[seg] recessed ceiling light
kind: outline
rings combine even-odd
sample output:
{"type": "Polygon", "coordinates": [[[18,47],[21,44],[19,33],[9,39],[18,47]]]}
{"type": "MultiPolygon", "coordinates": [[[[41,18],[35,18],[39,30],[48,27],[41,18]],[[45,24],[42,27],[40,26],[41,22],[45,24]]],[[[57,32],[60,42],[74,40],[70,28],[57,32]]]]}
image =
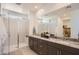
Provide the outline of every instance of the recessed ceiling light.
{"type": "Polygon", "coordinates": [[[39,7],[37,6],[33,7],[37,9],[39,7]]]}
{"type": "Polygon", "coordinates": [[[39,9],[43,12],[44,12],[44,9],[39,9]]]}

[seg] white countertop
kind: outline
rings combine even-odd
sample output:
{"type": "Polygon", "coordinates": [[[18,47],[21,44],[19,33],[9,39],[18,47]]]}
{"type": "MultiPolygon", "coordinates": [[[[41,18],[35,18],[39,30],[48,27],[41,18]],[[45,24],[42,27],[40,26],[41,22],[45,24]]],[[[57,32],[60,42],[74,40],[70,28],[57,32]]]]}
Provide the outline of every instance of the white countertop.
{"type": "Polygon", "coordinates": [[[69,41],[71,40],[65,40],[53,38],[47,38],[49,39],[45,38],[44,38],[40,36],[32,35],[28,35],[26,36],[34,37],[44,40],[51,42],[53,42],[64,45],[68,46],[79,49],[79,42],[69,41]]]}

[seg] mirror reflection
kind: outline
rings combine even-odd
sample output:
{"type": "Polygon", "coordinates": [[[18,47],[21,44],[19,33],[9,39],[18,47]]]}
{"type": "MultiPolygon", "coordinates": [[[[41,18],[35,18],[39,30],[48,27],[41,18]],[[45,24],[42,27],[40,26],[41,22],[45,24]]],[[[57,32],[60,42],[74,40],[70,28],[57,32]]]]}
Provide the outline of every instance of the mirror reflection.
{"type": "Polygon", "coordinates": [[[79,25],[78,21],[79,23],[79,18],[78,20],[79,16],[78,18],[79,12],[79,7],[78,6],[79,4],[74,4],[76,3],[72,4],[71,4],[67,6],[54,11],[48,13],[44,15],[40,18],[38,18],[39,20],[38,21],[39,23],[37,27],[38,27],[37,32],[39,34],[46,32],[47,32],[54,35],[58,37],[66,37],[71,38],[78,39],[79,29],[78,25],[79,25]]]}

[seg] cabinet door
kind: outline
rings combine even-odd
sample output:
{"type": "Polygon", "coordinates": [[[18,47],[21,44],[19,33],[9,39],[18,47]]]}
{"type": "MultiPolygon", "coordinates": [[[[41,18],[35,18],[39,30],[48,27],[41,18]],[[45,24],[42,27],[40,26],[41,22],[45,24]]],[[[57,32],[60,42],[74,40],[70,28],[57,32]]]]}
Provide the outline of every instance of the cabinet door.
{"type": "Polygon", "coordinates": [[[48,46],[48,55],[59,55],[60,54],[60,50],[52,46],[48,46]]]}
{"type": "Polygon", "coordinates": [[[42,40],[39,40],[38,45],[39,54],[43,55],[47,55],[47,50],[48,52],[47,47],[47,42],[42,40]]]}
{"type": "Polygon", "coordinates": [[[37,47],[38,43],[38,39],[34,38],[33,40],[34,40],[33,44],[34,42],[34,51],[38,53],[38,45],[37,47]]]}
{"type": "Polygon", "coordinates": [[[29,47],[32,49],[34,49],[34,43],[33,38],[29,37],[29,47]]]}
{"type": "Polygon", "coordinates": [[[42,45],[44,44],[41,45],[40,43],[40,54],[43,55],[47,55],[48,54],[47,51],[48,53],[47,46],[48,45],[42,45]]]}
{"type": "Polygon", "coordinates": [[[46,41],[42,42],[42,44],[43,46],[41,52],[42,50],[43,55],[47,55],[48,53],[48,51],[47,42],[46,41]]]}

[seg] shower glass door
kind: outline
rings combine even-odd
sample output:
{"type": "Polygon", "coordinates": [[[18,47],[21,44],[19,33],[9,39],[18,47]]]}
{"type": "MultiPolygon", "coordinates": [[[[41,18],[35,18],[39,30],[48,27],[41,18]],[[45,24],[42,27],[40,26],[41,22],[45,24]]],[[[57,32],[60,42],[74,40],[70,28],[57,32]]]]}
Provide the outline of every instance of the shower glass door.
{"type": "Polygon", "coordinates": [[[4,48],[6,48],[4,51],[5,51],[5,53],[10,54],[12,52],[16,51],[17,49],[28,46],[28,39],[26,38],[26,34],[29,34],[29,21],[27,17],[27,15],[21,14],[17,12],[11,11],[10,10],[7,10],[7,9],[3,10],[3,13],[4,15],[3,15],[4,25],[5,25],[6,30],[8,37],[7,39],[6,42],[8,42],[4,45],[5,46],[4,48]],[[7,46],[6,45],[7,45],[7,46]],[[7,50],[7,51],[6,51],[7,50]]]}

